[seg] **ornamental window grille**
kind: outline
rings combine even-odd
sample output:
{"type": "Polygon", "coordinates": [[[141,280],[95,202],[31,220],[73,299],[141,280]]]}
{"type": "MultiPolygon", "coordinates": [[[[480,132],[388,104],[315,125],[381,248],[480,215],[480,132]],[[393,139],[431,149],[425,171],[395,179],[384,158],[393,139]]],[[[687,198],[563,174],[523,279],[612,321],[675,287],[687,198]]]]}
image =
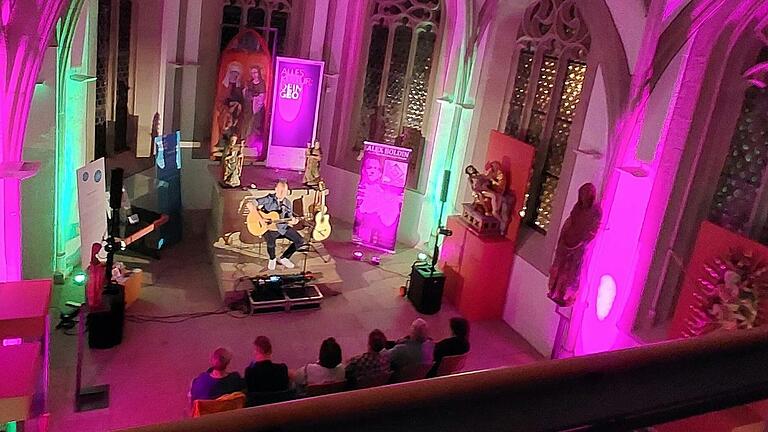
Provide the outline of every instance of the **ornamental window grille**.
{"type": "Polygon", "coordinates": [[[224,0],[222,21],[220,50],[224,50],[229,42],[243,29],[248,28],[256,30],[268,40],[270,48],[276,43],[277,55],[284,55],[286,51],[286,42],[289,30],[289,23],[293,7],[294,0],[224,0]],[[265,30],[270,28],[276,29],[274,33],[265,30]]]}
{"type": "Polygon", "coordinates": [[[430,91],[433,78],[434,57],[437,53],[441,15],[440,0],[375,0],[367,28],[369,41],[365,65],[361,107],[357,133],[353,134],[355,151],[361,151],[363,141],[368,140],[405,146],[413,148],[408,185],[413,188],[417,185],[423,152],[425,131],[429,112],[430,91]]]}
{"type": "Polygon", "coordinates": [[[553,203],[556,195],[575,115],[580,101],[587,70],[587,57],[591,43],[590,35],[586,24],[576,5],[576,0],[539,0],[527,8],[524,19],[518,34],[518,62],[511,95],[505,133],[536,146],[536,159],[523,211],[524,220],[536,229],[546,233],[551,223],[553,203]]]}
{"type": "MultiPolygon", "coordinates": [[[[709,220],[729,230],[740,233],[768,244],[768,188],[766,184],[766,165],[768,165],[768,88],[754,85],[747,88],[739,117],[734,130],[729,148],[709,210],[709,220]]],[[[768,48],[764,48],[759,55],[758,63],[768,62],[768,48]]]]}

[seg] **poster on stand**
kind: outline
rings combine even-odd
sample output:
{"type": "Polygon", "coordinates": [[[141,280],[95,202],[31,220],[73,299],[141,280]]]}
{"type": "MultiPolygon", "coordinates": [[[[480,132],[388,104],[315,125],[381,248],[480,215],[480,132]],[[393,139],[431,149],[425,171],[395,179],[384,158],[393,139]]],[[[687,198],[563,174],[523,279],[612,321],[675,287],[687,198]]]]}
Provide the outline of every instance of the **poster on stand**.
{"type": "Polygon", "coordinates": [[[81,265],[83,270],[90,264],[92,243],[101,243],[107,232],[107,220],[108,204],[106,196],[106,190],[105,161],[103,157],[84,166],[77,170],[77,185],[80,237],[81,265]]]}
{"type": "Polygon", "coordinates": [[[389,252],[394,252],[397,240],[397,234],[407,179],[409,159],[411,155],[412,149],[370,142],[365,142],[356,202],[355,219],[353,229],[353,242],[369,247],[389,252]]]}
{"type": "Polygon", "coordinates": [[[244,155],[253,160],[262,161],[266,158],[268,143],[271,94],[273,81],[272,58],[266,41],[259,33],[251,29],[244,29],[233,38],[221,55],[213,112],[211,138],[211,158],[217,159],[222,156],[224,148],[232,135],[245,140],[244,155]]]}
{"type": "Polygon", "coordinates": [[[305,166],[306,148],[316,139],[316,135],[324,66],[324,62],[292,58],[278,57],[276,63],[272,118],[270,132],[267,166],[275,168],[298,170],[303,170],[305,166]]]}

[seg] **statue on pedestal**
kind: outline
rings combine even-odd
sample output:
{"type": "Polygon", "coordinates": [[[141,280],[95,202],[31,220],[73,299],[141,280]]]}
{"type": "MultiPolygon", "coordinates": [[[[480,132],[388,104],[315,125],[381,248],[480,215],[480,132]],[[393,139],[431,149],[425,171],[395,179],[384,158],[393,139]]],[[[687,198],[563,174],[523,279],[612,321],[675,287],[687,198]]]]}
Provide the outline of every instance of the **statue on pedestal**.
{"type": "Polygon", "coordinates": [[[310,186],[316,186],[321,179],[320,174],[320,163],[322,159],[322,151],[319,141],[315,140],[314,143],[310,143],[305,151],[306,162],[303,180],[304,184],[310,186]]]}
{"type": "Polygon", "coordinates": [[[237,137],[236,135],[232,135],[229,140],[222,157],[223,175],[222,181],[225,186],[234,188],[240,186],[244,155],[243,150],[245,142],[237,137]]]}
{"type": "Polygon", "coordinates": [[[464,170],[469,178],[470,187],[473,192],[473,203],[465,204],[464,219],[482,235],[492,234],[497,235],[504,235],[511,218],[516,199],[514,193],[508,190],[507,176],[498,161],[487,162],[485,173],[481,173],[474,166],[470,165],[464,170]]]}
{"type": "Polygon", "coordinates": [[[586,183],[579,188],[577,201],[562,228],[549,274],[549,288],[548,297],[562,308],[572,306],[578,295],[581,272],[582,261],[588,245],[596,236],[602,216],[602,211],[596,200],[596,187],[591,183],[586,183]]]}

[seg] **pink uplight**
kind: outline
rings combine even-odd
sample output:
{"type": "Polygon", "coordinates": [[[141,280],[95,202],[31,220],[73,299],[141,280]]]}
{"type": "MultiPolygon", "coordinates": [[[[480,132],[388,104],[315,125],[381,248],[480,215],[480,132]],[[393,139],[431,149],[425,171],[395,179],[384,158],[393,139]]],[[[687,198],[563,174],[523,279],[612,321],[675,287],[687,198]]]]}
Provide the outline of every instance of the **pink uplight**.
{"type": "Polygon", "coordinates": [[[2,340],[2,346],[6,347],[10,346],[21,345],[23,341],[22,338],[7,338],[2,340]]]}
{"type": "Polygon", "coordinates": [[[602,321],[610,314],[616,295],[616,285],[615,281],[611,275],[603,275],[600,279],[596,302],[596,314],[598,319],[602,321]]]}

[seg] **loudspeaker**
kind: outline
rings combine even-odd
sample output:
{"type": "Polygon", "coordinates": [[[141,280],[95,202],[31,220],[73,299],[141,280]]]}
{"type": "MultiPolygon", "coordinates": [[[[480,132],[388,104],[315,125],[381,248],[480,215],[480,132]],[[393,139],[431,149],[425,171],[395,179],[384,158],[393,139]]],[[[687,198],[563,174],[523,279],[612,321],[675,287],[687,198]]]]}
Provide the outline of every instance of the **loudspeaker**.
{"type": "Polygon", "coordinates": [[[440,200],[442,203],[446,203],[449,186],[450,182],[451,172],[450,170],[445,170],[444,172],[443,183],[441,193],[440,200]]]}
{"type": "Polygon", "coordinates": [[[123,182],[124,170],[121,168],[115,168],[111,170],[110,187],[110,209],[118,209],[121,207],[122,197],[123,182]]]}
{"type": "Polygon", "coordinates": [[[440,311],[443,291],[445,280],[445,276],[442,272],[435,270],[433,271],[431,266],[421,264],[413,266],[410,278],[410,283],[408,291],[408,297],[418,312],[425,314],[434,314],[440,311]]]}
{"type": "Polygon", "coordinates": [[[90,313],[87,319],[89,348],[105,349],[114,347],[122,342],[124,325],[125,303],[124,287],[120,285],[112,285],[102,293],[102,305],[96,310],[90,313]]]}

